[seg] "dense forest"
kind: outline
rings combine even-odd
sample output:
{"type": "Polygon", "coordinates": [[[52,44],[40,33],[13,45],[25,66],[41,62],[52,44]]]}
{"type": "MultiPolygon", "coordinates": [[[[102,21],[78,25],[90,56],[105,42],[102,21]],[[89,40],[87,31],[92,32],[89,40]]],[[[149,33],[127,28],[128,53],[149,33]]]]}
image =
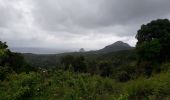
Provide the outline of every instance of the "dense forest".
{"type": "Polygon", "coordinates": [[[73,52],[69,53],[55,54],[28,54],[16,53],[9,50],[6,42],[0,41],[0,100],[169,100],[170,98],[170,41],[170,21],[167,19],[156,19],[145,25],[142,25],[140,29],[137,32],[136,36],[137,42],[136,47],[131,47],[127,44],[119,41],[102,49],[94,51],[73,52]]]}

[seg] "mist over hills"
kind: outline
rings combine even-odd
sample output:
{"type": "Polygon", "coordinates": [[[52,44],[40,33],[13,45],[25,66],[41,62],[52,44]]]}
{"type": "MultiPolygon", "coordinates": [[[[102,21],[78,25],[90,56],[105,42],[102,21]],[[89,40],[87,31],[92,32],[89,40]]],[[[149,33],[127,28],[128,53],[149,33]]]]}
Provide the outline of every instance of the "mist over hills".
{"type": "Polygon", "coordinates": [[[27,53],[23,53],[23,55],[26,61],[33,65],[33,66],[46,67],[47,65],[50,66],[56,66],[61,58],[64,56],[69,55],[77,56],[82,55],[86,57],[87,58],[94,59],[104,55],[108,56],[109,58],[113,56],[114,57],[116,55],[120,55],[125,53],[125,55],[132,55],[131,52],[133,48],[134,47],[132,47],[128,44],[121,41],[118,41],[101,49],[92,51],[88,51],[80,52],[82,51],[72,52],[57,53],[53,54],[37,54],[27,53]],[[107,55],[108,54],[110,55],[107,55]]]}
{"type": "MultiPolygon", "coordinates": [[[[53,49],[45,48],[41,48],[25,47],[11,47],[11,49],[10,47],[11,51],[16,52],[26,53],[39,54],[56,54],[67,53],[76,52],[80,52],[77,50],[78,51],[69,50],[53,49]]],[[[101,49],[97,50],[88,51],[84,51],[85,54],[85,52],[88,53],[106,53],[118,51],[123,50],[128,50],[134,48],[132,47],[128,44],[121,41],[118,41],[110,45],[108,45],[101,49]]]]}
{"type": "Polygon", "coordinates": [[[56,54],[68,52],[71,52],[71,50],[66,50],[54,49],[44,48],[40,48],[26,47],[11,47],[11,49],[10,47],[11,51],[16,52],[27,53],[40,54],[56,54]]]}

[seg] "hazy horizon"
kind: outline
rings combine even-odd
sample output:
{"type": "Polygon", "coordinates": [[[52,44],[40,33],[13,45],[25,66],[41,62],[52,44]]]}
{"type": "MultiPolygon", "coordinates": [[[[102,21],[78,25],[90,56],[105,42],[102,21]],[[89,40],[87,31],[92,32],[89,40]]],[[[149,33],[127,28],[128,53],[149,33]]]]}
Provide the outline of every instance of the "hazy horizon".
{"type": "MultiPolygon", "coordinates": [[[[57,48],[59,49],[55,48],[45,48],[31,47],[9,47],[10,50],[14,52],[26,53],[41,54],[57,54],[71,52],[80,52],[78,51],[82,48],[78,48],[66,49],[61,49],[57,48]]],[[[85,48],[81,47],[86,51],[94,51],[102,49],[107,46],[110,45],[112,44],[110,44],[107,45],[101,48],[94,48],[96,49],[92,48],[85,48]]],[[[129,46],[134,47],[134,46],[129,45],[129,46]]],[[[111,43],[113,44],[115,43],[111,43]]]]}
{"type": "Polygon", "coordinates": [[[12,50],[13,51],[32,53],[38,52],[41,53],[50,53],[70,51],[77,51],[81,48],[85,48],[85,50],[95,50],[100,49],[104,47],[117,41],[122,41],[131,45],[131,46],[135,46],[136,42],[135,36],[138,30],[142,24],[145,24],[153,20],[161,18],[170,18],[169,5],[170,1],[166,0],[117,0],[0,0],[0,11],[1,15],[0,20],[0,40],[7,43],[12,50]]]}

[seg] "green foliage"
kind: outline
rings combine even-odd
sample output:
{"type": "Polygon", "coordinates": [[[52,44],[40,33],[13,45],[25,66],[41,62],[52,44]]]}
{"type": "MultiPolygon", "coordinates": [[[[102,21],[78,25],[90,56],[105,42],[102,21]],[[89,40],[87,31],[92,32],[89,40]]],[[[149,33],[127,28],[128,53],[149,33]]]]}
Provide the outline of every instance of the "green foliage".
{"type": "Polygon", "coordinates": [[[9,56],[8,55],[9,51],[10,52],[7,48],[9,47],[6,45],[7,44],[0,41],[0,65],[2,66],[4,63],[4,59],[9,56]]]}
{"type": "Polygon", "coordinates": [[[74,58],[75,60],[74,56],[70,55],[66,55],[68,56],[62,57],[61,62],[64,66],[65,71],[66,70],[69,69],[70,64],[72,67],[74,64],[74,58]]]}
{"type": "Polygon", "coordinates": [[[156,75],[153,77],[148,79],[142,78],[140,78],[138,79],[127,83],[126,89],[128,93],[130,98],[134,100],[141,100],[145,99],[150,100],[165,100],[170,98],[170,80],[169,78],[170,74],[168,71],[167,73],[163,73],[158,75],[156,75]]]}
{"type": "Polygon", "coordinates": [[[23,87],[19,88],[19,90],[13,95],[13,99],[16,100],[22,100],[30,97],[31,96],[31,92],[32,92],[29,87],[25,86],[27,87],[23,87]]]}
{"type": "Polygon", "coordinates": [[[87,72],[93,74],[91,75],[98,74],[99,73],[98,62],[95,60],[89,60],[91,61],[87,61],[87,72]]]}
{"type": "Polygon", "coordinates": [[[170,70],[170,63],[166,63],[168,62],[164,63],[161,65],[161,69],[164,73],[165,72],[170,70]]]}
{"type": "Polygon", "coordinates": [[[3,81],[0,85],[1,86],[0,89],[1,90],[0,95],[0,99],[3,100],[18,100],[29,99],[32,94],[35,90],[34,87],[36,82],[37,83],[39,82],[37,81],[41,78],[37,78],[39,77],[35,74],[37,73],[32,73],[28,74],[24,73],[18,74],[12,73],[11,75],[10,73],[8,80],[3,81]]]}
{"type": "Polygon", "coordinates": [[[8,46],[6,45],[7,44],[0,41],[0,55],[4,55],[7,50],[8,46]]]}
{"type": "Polygon", "coordinates": [[[149,75],[153,72],[151,71],[156,69],[158,73],[160,70],[160,68],[156,68],[155,64],[157,65],[161,63],[169,60],[170,58],[170,41],[169,43],[170,35],[170,23],[168,19],[159,19],[157,20],[151,21],[151,22],[145,25],[142,25],[140,30],[138,30],[136,37],[138,41],[136,47],[137,52],[138,56],[138,60],[140,68],[141,69],[142,69],[141,65],[143,66],[143,70],[149,75]],[[141,64],[144,63],[146,64],[141,64]],[[147,61],[147,65],[146,63],[147,61]],[[149,69],[151,70],[148,70],[149,69]]]}
{"type": "Polygon", "coordinates": [[[75,57],[71,55],[67,55],[67,56],[62,57],[61,62],[64,66],[64,70],[69,70],[70,69],[70,65],[71,66],[74,72],[86,72],[87,68],[86,70],[86,65],[84,56],[79,56],[75,57]]]}
{"type": "Polygon", "coordinates": [[[105,54],[95,55],[96,56],[89,54],[91,55],[86,55],[82,56],[78,55],[67,55],[62,57],[61,60],[61,66],[66,70],[70,70],[76,72],[82,72],[89,73],[93,75],[99,75],[105,77],[110,77],[116,79],[117,79],[117,75],[118,77],[122,71],[126,71],[129,77],[130,77],[129,80],[132,79],[133,79],[137,76],[135,75],[136,73],[136,56],[134,51],[132,50],[128,51],[122,51],[105,54]]]}
{"type": "Polygon", "coordinates": [[[48,77],[40,74],[41,73],[31,73],[27,74],[23,73],[19,74],[11,74],[8,81],[4,81],[0,83],[0,98],[1,100],[10,99],[8,100],[14,99],[18,100],[27,99],[46,99],[55,100],[56,98],[60,99],[69,100],[81,100],[79,99],[86,100],[93,100],[95,99],[100,100],[107,99],[105,100],[116,98],[116,95],[120,93],[121,92],[120,88],[121,88],[119,84],[115,83],[116,82],[110,79],[104,79],[98,76],[91,76],[87,74],[75,74],[71,72],[55,71],[48,74],[52,73],[52,76],[48,77]]]}
{"type": "MultiPolygon", "coordinates": [[[[23,58],[22,54],[18,53],[14,53],[9,50],[7,45],[5,45],[7,44],[0,41],[0,66],[5,67],[7,66],[14,71],[18,73],[23,72],[23,71],[27,72],[35,70],[35,68],[30,66],[27,62],[26,64],[24,57],[23,58]]],[[[1,73],[3,73],[2,71],[1,73]]]]}
{"type": "Polygon", "coordinates": [[[122,82],[126,82],[126,81],[130,80],[130,78],[129,74],[125,71],[122,71],[118,73],[117,77],[118,81],[122,82]]]}
{"type": "Polygon", "coordinates": [[[13,72],[12,71],[9,67],[4,67],[0,66],[0,80],[2,80],[2,81],[6,79],[9,73],[13,72]]]}
{"type": "Polygon", "coordinates": [[[117,82],[115,80],[108,78],[103,78],[99,76],[93,75],[95,76],[92,76],[88,74],[79,74],[67,71],[54,71],[54,70],[49,72],[44,75],[44,72],[40,73],[38,73],[32,72],[28,74],[24,73],[17,74],[13,73],[10,74],[8,80],[1,81],[0,84],[0,99],[3,100],[31,100],[29,99],[38,100],[46,99],[55,100],[57,99],[62,100],[146,100],[144,99],[151,100],[165,100],[170,98],[170,81],[169,76],[170,78],[170,72],[166,72],[159,74],[153,76],[153,77],[149,78],[145,78],[143,77],[123,83],[117,82]]]}
{"type": "Polygon", "coordinates": [[[74,71],[77,72],[86,72],[86,70],[87,70],[84,56],[80,56],[76,58],[75,59],[75,65],[73,65],[74,67],[74,71]]]}
{"type": "Polygon", "coordinates": [[[136,47],[139,58],[139,59],[149,61],[154,61],[158,60],[153,58],[158,58],[159,59],[160,54],[161,46],[159,42],[159,40],[155,39],[155,40],[147,42],[143,42],[141,45],[137,45],[137,47],[136,47]]]}
{"type": "Polygon", "coordinates": [[[111,65],[110,67],[110,62],[106,61],[101,61],[100,63],[99,61],[99,66],[100,74],[101,76],[108,77],[112,75],[113,71],[113,67],[111,65]]]}
{"type": "Polygon", "coordinates": [[[136,51],[132,50],[113,52],[114,53],[99,54],[95,54],[95,52],[85,53],[73,53],[69,55],[65,54],[53,55],[33,55],[32,54],[30,58],[34,61],[29,61],[34,64],[38,67],[46,67],[57,66],[56,68],[50,69],[45,69],[41,68],[36,72],[30,72],[36,70],[25,61],[21,53],[14,53],[8,50],[8,46],[4,43],[0,41],[0,100],[42,100],[46,99],[53,100],[59,99],[60,100],[166,100],[170,99],[170,71],[169,73],[170,66],[169,62],[170,48],[169,50],[170,44],[170,21],[166,19],[162,20],[160,19],[149,23],[146,25],[142,25],[136,37],[138,40],[136,48],[136,51]],[[151,77],[145,77],[146,75],[151,77]]]}
{"type": "MultiPolygon", "coordinates": [[[[155,54],[156,52],[160,54],[159,56],[160,58],[157,57],[157,59],[162,59],[163,61],[168,59],[170,54],[170,48],[169,50],[170,44],[169,40],[170,38],[170,23],[168,19],[157,19],[159,20],[155,20],[151,22],[146,25],[142,25],[140,30],[138,32],[136,36],[137,40],[138,38],[137,47],[142,45],[143,46],[146,50],[149,45],[153,46],[148,49],[153,49],[148,51],[153,51],[154,51],[155,54]],[[155,51],[154,50],[155,47],[155,51]]],[[[147,52],[149,53],[151,52],[147,52]]]]}

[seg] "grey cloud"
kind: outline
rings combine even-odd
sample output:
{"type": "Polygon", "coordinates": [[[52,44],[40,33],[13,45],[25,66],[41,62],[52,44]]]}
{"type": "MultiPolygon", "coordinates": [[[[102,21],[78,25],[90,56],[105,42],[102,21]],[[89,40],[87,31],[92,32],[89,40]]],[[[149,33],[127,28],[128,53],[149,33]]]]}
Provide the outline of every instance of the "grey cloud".
{"type": "Polygon", "coordinates": [[[92,49],[102,48],[104,46],[119,40],[130,43],[131,45],[135,45],[136,41],[134,37],[141,24],[144,24],[152,20],[159,18],[170,18],[170,1],[168,0],[0,0],[0,15],[1,13],[0,22],[0,39],[8,42],[10,46],[17,47],[25,47],[23,46],[32,47],[57,48],[66,49],[77,49],[82,47],[92,49]]]}
{"type": "Polygon", "coordinates": [[[13,16],[12,12],[14,11],[10,11],[13,9],[9,9],[5,7],[0,6],[0,12],[1,16],[0,21],[0,27],[7,27],[8,24],[11,20],[12,22],[12,14],[13,16]]]}
{"type": "Polygon", "coordinates": [[[108,26],[123,25],[127,24],[128,25],[132,23],[137,21],[140,23],[143,21],[147,21],[152,19],[161,18],[165,16],[169,13],[170,5],[169,7],[170,1],[168,0],[65,0],[67,1],[61,0],[55,0],[57,1],[52,0],[48,0],[48,2],[44,2],[47,0],[38,0],[34,1],[36,2],[37,9],[34,13],[36,19],[39,24],[43,26],[43,28],[47,28],[51,30],[65,30],[79,27],[83,29],[100,28],[106,27],[108,26]]]}
{"type": "MultiPolygon", "coordinates": [[[[126,23],[130,21],[142,20],[146,20],[149,17],[156,18],[167,15],[169,13],[170,5],[169,7],[170,1],[168,0],[108,0],[111,2],[106,2],[105,6],[108,6],[106,11],[108,16],[113,16],[111,17],[114,22],[116,22],[116,24],[122,24],[126,23]]],[[[109,20],[111,20],[110,18],[109,20]]]]}
{"type": "Polygon", "coordinates": [[[18,21],[18,23],[21,19],[22,21],[23,15],[24,17],[23,13],[20,12],[20,9],[18,9],[14,8],[18,5],[14,5],[17,0],[9,1],[11,0],[0,0],[0,15],[1,13],[0,22],[0,27],[3,28],[7,28],[11,27],[11,24],[15,23],[14,24],[18,21]]]}

